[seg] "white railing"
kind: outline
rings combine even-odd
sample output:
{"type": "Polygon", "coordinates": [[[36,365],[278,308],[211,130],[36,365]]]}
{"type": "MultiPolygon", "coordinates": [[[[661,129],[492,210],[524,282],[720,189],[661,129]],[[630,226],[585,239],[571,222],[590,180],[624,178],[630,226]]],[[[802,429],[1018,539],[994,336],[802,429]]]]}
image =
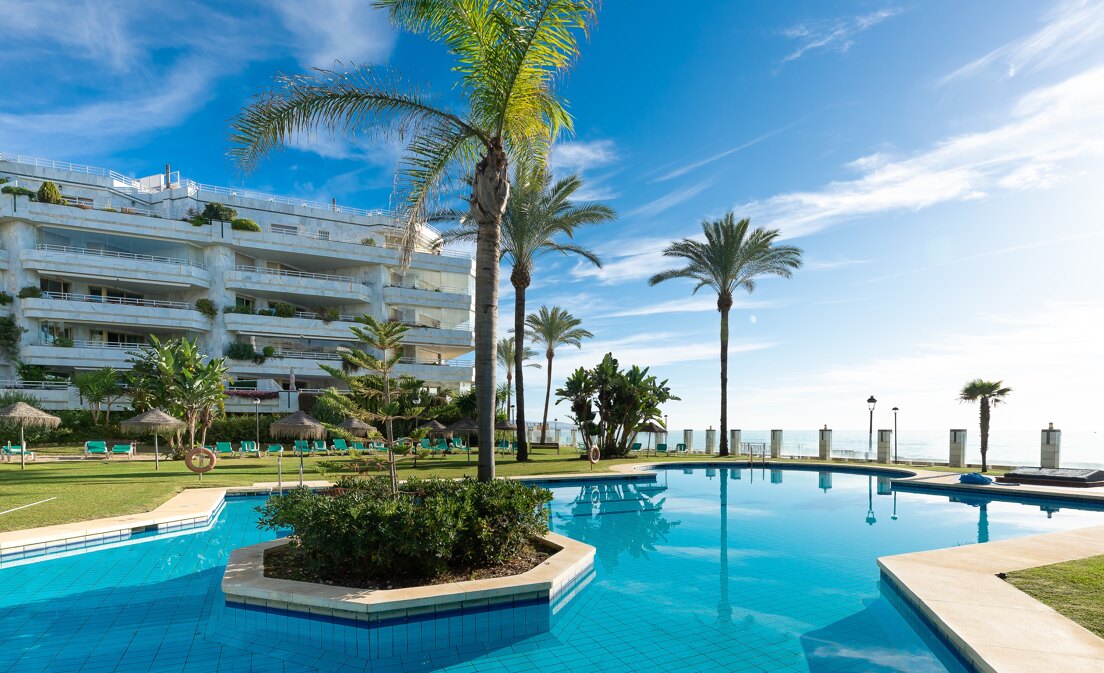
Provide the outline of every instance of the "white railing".
{"type": "MultiPolygon", "coordinates": [[[[145,343],[113,342],[107,342],[91,340],[73,340],[72,347],[117,350],[130,350],[137,351],[147,347],[149,345],[145,343]]],[[[31,345],[38,346],[46,346],[60,348],[67,348],[70,346],[60,346],[56,342],[40,341],[31,345]]]]}
{"type": "Polygon", "coordinates": [[[474,367],[474,360],[461,358],[449,360],[440,360],[418,357],[402,357],[399,361],[400,364],[453,367],[468,368],[474,367]]]}
{"type": "Polygon", "coordinates": [[[207,269],[203,263],[183,258],[176,258],[152,255],[85,248],[53,244],[38,243],[35,248],[40,250],[96,256],[141,261],[189,266],[201,269],[207,269]]]}
{"type": "Polygon", "coordinates": [[[111,202],[99,202],[93,201],[90,203],[86,201],[82,202],[75,197],[69,197],[63,196],[64,205],[82,210],[90,211],[111,212],[129,215],[138,215],[160,219],[168,219],[159,212],[148,208],[141,208],[130,206],[121,206],[111,202]]]}
{"type": "Polygon", "coordinates": [[[191,196],[193,192],[202,191],[227,196],[306,208],[316,210],[322,210],[366,217],[392,217],[392,213],[383,209],[365,209],[310,201],[240,189],[198,183],[191,180],[184,180],[191,196]]]}
{"type": "Polygon", "coordinates": [[[333,361],[342,359],[340,354],[335,352],[315,351],[303,351],[278,349],[271,357],[278,358],[303,359],[324,360],[333,361]]]}
{"type": "Polygon", "coordinates": [[[69,382],[41,381],[26,381],[15,379],[5,379],[0,381],[0,389],[13,390],[66,390],[69,386],[69,382]]]}
{"type": "Polygon", "coordinates": [[[331,281],[351,283],[362,283],[357,278],[350,276],[306,272],[290,270],[276,269],[247,265],[235,265],[235,271],[243,272],[258,273],[288,277],[317,279],[331,281]]]}
{"type": "Polygon", "coordinates": [[[436,292],[469,295],[471,292],[468,287],[440,285],[434,285],[422,282],[414,281],[393,281],[388,284],[388,287],[417,290],[431,292],[436,292]]]}
{"type": "Polygon", "coordinates": [[[472,326],[471,322],[458,324],[453,326],[442,325],[439,321],[420,322],[414,321],[400,321],[406,326],[412,329],[433,329],[451,331],[455,331],[472,332],[472,326]]]}
{"type": "Polygon", "coordinates": [[[127,305],[147,307],[187,310],[195,310],[194,305],[184,302],[138,299],[131,298],[109,297],[98,295],[79,294],[47,291],[42,293],[42,298],[57,300],[93,303],[127,305]]]}
{"type": "MultiPolygon", "coordinates": [[[[298,318],[318,320],[322,319],[317,312],[309,312],[297,311],[294,316],[298,318]]],[[[356,322],[357,316],[348,314],[339,314],[334,321],[347,322],[356,322]]]]}

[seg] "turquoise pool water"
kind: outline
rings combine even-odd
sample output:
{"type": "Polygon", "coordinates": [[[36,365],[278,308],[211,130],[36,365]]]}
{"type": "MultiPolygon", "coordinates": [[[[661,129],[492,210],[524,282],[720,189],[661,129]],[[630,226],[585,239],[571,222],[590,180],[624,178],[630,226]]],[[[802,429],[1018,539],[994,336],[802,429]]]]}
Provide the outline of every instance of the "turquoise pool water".
{"type": "Polygon", "coordinates": [[[552,529],[597,547],[594,578],[552,616],[549,632],[490,649],[449,647],[431,655],[398,653],[370,660],[321,647],[312,633],[291,631],[287,638],[265,639],[243,627],[225,605],[218,584],[231,549],[273,537],[255,528],[256,498],[231,498],[211,529],[0,568],[0,672],[293,671],[604,671],[675,670],[684,671],[961,672],[954,660],[943,661],[904,619],[880,589],[875,557],[1103,523],[1104,513],[1061,503],[1025,504],[976,498],[951,503],[946,495],[890,491],[886,480],[859,474],[788,470],[698,468],[661,470],[655,482],[625,480],[554,485],[552,529]]]}

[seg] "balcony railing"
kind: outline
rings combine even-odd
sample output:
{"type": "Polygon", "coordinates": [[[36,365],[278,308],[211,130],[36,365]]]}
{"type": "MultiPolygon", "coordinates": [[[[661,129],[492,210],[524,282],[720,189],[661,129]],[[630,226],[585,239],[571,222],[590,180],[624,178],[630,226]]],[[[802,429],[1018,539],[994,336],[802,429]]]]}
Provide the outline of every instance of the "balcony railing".
{"type": "Polygon", "coordinates": [[[118,259],[122,259],[158,263],[188,266],[206,270],[206,266],[202,263],[188,259],[105,250],[93,249],[61,245],[40,243],[36,245],[36,249],[41,250],[65,253],[72,253],[118,259]]]}
{"type": "Polygon", "coordinates": [[[278,358],[305,359],[334,361],[342,359],[340,354],[336,352],[318,351],[304,351],[277,349],[272,357],[278,358]]]}
{"type": "Polygon", "coordinates": [[[290,270],[276,269],[247,265],[236,265],[234,270],[244,272],[259,273],[287,277],[317,279],[338,282],[355,283],[363,283],[358,279],[351,276],[306,272],[290,270]]]}
{"type": "Polygon", "coordinates": [[[388,287],[418,290],[432,292],[439,292],[459,294],[471,294],[471,290],[466,286],[435,285],[418,281],[393,281],[388,284],[388,287]]]}
{"type": "Polygon", "coordinates": [[[440,321],[428,320],[420,321],[401,321],[403,325],[413,329],[422,328],[470,332],[473,328],[470,322],[463,323],[451,326],[447,325],[443,325],[440,321]]]}
{"type": "MultiPolygon", "coordinates": [[[[108,342],[93,340],[73,340],[71,347],[132,351],[137,351],[147,347],[147,343],[115,342],[108,342]]],[[[61,348],[68,348],[71,346],[61,346],[54,342],[50,341],[40,341],[31,345],[38,346],[47,346],[61,348]]]]}
{"type": "Polygon", "coordinates": [[[460,358],[448,360],[439,360],[432,358],[416,357],[403,357],[399,359],[400,364],[404,364],[434,366],[455,367],[469,368],[474,367],[474,359],[460,358]]]}
{"type": "Polygon", "coordinates": [[[318,210],[322,210],[365,217],[390,217],[394,214],[384,209],[365,209],[305,200],[288,197],[226,187],[198,183],[191,180],[184,180],[191,196],[197,191],[201,191],[233,197],[318,210]]]}
{"type": "Polygon", "coordinates": [[[42,298],[57,300],[92,303],[127,305],[136,306],[185,310],[195,310],[194,305],[184,302],[112,297],[107,297],[100,295],[79,294],[47,291],[42,293],[42,298]]]}
{"type": "MultiPolygon", "coordinates": [[[[318,313],[299,311],[295,313],[295,317],[299,318],[317,320],[322,320],[318,313]]],[[[356,322],[358,316],[349,314],[339,314],[335,321],[346,322],[356,322]]]]}
{"type": "Polygon", "coordinates": [[[69,386],[68,381],[26,381],[15,379],[4,379],[0,381],[0,389],[13,390],[67,390],[69,386]]]}

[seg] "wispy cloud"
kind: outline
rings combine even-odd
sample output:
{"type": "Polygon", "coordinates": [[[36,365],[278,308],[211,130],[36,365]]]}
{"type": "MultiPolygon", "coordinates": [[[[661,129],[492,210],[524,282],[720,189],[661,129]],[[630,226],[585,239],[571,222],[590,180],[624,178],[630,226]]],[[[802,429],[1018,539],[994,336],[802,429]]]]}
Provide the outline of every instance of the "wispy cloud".
{"type": "MultiPolygon", "coordinates": [[[[605,314],[601,317],[623,317],[657,315],[663,314],[680,313],[708,312],[717,310],[717,297],[704,291],[700,294],[687,299],[678,299],[629,308],[619,309],[605,314]]],[[[778,302],[770,301],[744,300],[734,300],[732,308],[736,310],[777,307],[778,302]]]]}
{"type": "Polygon", "coordinates": [[[394,46],[396,34],[385,13],[360,0],[314,0],[305,3],[298,0],[276,0],[272,5],[278,14],[284,27],[292,36],[289,46],[301,64],[331,69],[338,62],[348,64],[379,63],[386,60],[394,46]]]}
{"type": "Polygon", "coordinates": [[[849,17],[843,17],[823,22],[798,24],[783,31],[784,36],[798,42],[798,46],[782,59],[783,63],[797,60],[810,53],[825,51],[846,52],[853,46],[855,36],[903,12],[898,8],[886,8],[871,13],[849,17]]]}
{"type": "Polygon", "coordinates": [[[793,123],[768,132],[702,160],[681,166],[667,172],[653,180],[653,182],[663,182],[679,177],[699,168],[756,145],[792,127],[793,123]]]}
{"type": "Polygon", "coordinates": [[[845,259],[825,260],[805,259],[804,264],[804,268],[809,271],[831,271],[858,265],[869,264],[872,260],[866,259],[845,259]]]}
{"type": "MultiPolygon", "coordinates": [[[[676,363],[718,359],[719,355],[717,339],[691,341],[686,334],[659,334],[654,337],[587,341],[582,349],[558,350],[555,361],[554,378],[560,381],[578,367],[591,367],[598,363],[606,353],[612,352],[622,366],[635,365],[654,367],[676,363]]],[[[729,345],[730,355],[773,348],[776,344],[772,342],[736,341],[729,345]]]]}
{"type": "Polygon", "coordinates": [[[1001,67],[1003,78],[1011,78],[1024,71],[1037,71],[1072,59],[1085,53],[1088,48],[1099,45],[1104,36],[1104,3],[1097,0],[1071,0],[1060,4],[1050,9],[1043,18],[1046,24],[1036,32],[1003,45],[946,75],[938,83],[945,84],[977,75],[994,67],[1001,67]]]}
{"type": "Polygon", "coordinates": [[[591,141],[559,142],[554,146],[549,157],[548,165],[553,172],[566,174],[583,172],[587,170],[602,167],[612,163],[618,159],[613,140],[595,140],[591,141]]]}
{"type": "Polygon", "coordinates": [[[694,197],[715,183],[713,179],[705,179],[674,190],[625,213],[622,218],[634,217],[644,215],[656,215],[665,211],[694,197]]]}
{"type": "Polygon", "coordinates": [[[618,283],[647,277],[665,267],[666,261],[662,254],[665,247],[670,243],[670,239],[654,237],[638,237],[612,240],[596,247],[604,262],[601,268],[579,262],[570,272],[572,276],[578,279],[593,279],[604,285],[618,283]]]}
{"type": "Polygon", "coordinates": [[[1046,188],[1078,168],[1078,162],[1104,157],[1104,67],[1096,67],[1051,86],[1036,89],[1020,98],[1013,106],[1007,122],[989,130],[953,136],[911,156],[895,160],[881,152],[852,162],[848,167],[863,174],[856,179],[830,183],[818,191],[781,193],[762,201],[739,205],[736,210],[770,226],[781,228],[787,238],[810,234],[847,219],[901,210],[917,210],[942,203],[983,198],[1004,191],[1046,188]]]}

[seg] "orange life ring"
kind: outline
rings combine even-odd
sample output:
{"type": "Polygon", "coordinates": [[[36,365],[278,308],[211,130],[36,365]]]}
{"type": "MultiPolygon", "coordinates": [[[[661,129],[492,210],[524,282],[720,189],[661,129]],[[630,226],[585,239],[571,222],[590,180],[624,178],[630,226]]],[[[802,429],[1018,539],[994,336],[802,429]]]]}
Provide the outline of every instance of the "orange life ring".
{"type": "Polygon", "coordinates": [[[588,455],[589,459],[592,464],[596,464],[600,461],[601,453],[599,447],[595,446],[590,451],[588,455]]]}
{"type": "Polygon", "coordinates": [[[186,465],[190,471],[199,474],[204,474],[214,469],[217,458],[216,454],[211,450],[201,447],[197,447],[188,452],[184,459],[186,465]]]}

